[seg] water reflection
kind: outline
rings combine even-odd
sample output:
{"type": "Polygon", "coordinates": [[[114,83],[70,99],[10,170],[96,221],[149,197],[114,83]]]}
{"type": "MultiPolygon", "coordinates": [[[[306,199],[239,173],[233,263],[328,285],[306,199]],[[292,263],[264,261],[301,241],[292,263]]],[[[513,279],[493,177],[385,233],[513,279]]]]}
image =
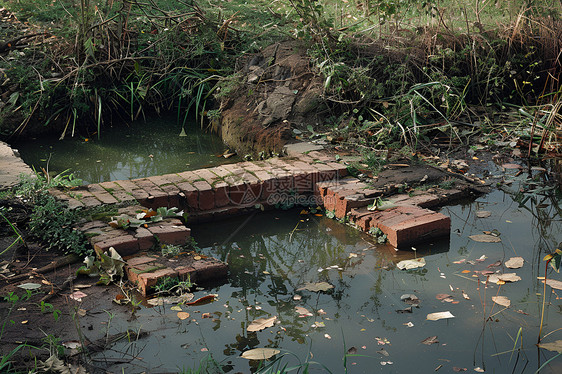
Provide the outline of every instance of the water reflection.
{"type": "Polygon", "coordinates": [[[173,117],[154,118],[147,122],[137,120],[129,127],[110,128],[104,129],[101,138],[71,138],[60,141],[55,137],[38,139],[14,145],[18,149],[24,161],[38,170],[43,168],[57,174],[69,168],[78,177],[89,183],[136,178],[184,171],[218,165],[222,163],[240,161],[236,157],[227,160],[220,156],[226,148],[217,136],[202,132],[194,122],[186,126],[186,137],[179,137],[179,129],[173,117]]]}

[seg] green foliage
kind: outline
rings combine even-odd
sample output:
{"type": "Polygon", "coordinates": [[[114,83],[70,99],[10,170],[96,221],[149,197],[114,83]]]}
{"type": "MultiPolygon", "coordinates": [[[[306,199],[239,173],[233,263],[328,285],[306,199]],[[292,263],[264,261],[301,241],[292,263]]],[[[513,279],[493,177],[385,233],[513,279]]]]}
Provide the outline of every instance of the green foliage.
{"type": "Polygon", "coordinates": [[[31,233],[43,242],[47,250],[56,248],[61,249],[65,254],[74,253],[83,256],[91,254],[92,250],[88,243],[84,234],[73,227],[80,219],[80,215],[78,211],[69,209],[62,203],[57,201],[54,197],[47,195],[42,195],[36,201],[29,225],[31,233]]]}
{"type": "Polygon", "coordinates": [[[155,291],[160,294],[160,293],[164,293],[168,294],[173,293],[177,293],[181,294],[182,293],[187,292],[195,285],[191,282],[189,276],[186,280],[182,281],[177,277],[164,277],[159,279],[157,284],[154,287],[155,291]]]}

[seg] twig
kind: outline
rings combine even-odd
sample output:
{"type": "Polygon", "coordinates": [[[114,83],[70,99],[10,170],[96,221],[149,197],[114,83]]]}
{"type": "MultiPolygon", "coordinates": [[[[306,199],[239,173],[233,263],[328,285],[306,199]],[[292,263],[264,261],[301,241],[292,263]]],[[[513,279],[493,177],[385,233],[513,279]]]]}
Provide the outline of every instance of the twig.
{"type": "Polygon", "coordinates": [[[82,258],[76,254],[71,254],[56,260],[49,264],[40,268],[27,273],[22,274],[6,279],[10,282],[18,281],[29,277],[36,274],[44,274],[55,270],[61,267],[79,262],[82,258]]]}

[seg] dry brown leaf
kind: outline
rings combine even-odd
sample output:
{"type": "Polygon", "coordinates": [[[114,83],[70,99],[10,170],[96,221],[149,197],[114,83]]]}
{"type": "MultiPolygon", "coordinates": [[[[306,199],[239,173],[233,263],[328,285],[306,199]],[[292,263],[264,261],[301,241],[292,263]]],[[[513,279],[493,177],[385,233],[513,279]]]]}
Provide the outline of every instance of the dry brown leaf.
{"type": "Polygon", "coordinates": [[[507,297],[503,296],[494,296],[493,298],[492,296],[492,301],[497,304],[503,306],[507,308],[509,307],[511,303],[509,299],[507,297]]]}
{"type": "Polygon", "coordinates": [[[438,344],[439,342],[437,338],[439,337],[435,336],[431,336],[421,341],[422,344],[430,345],[434,344],[438,344]]]}
{"type": "Polygon", "coordinates": [[[476,214],[477,217],[480,218],[487,218],[491,216],[491,212],[489,211],[477,211],[476,214]]]}
{"type": "MultiPolygon", "coordinates": [[[[546,284],[555,289],[562,290],[562,282],[557,280],[551,279],[547,279],[546,282],[546,284]]],[[[544,284],[544,281],[543,282],[544,284]]]]}
{"type": "Polygon", "coordinates": [[[521,257],[512,257],[507,261],[505,262],[505,266],[509,268],[514,268],[512,269],[520,268],[522,267],[524,263],[524,259],[521,257]]]}
{"type": "Polygon", "coordinates": [[[311,283],[307,282],[304,286],[298,289],[297,290],[297,291],[306,290],[314,292],[326,291],[330,289],[334,288],[334,286],[326,282],[311,283]]]}
{"type": "Polygon", "coordinates": [[[517,276],[516,273],[506,273],[502,274],[493,274],[488,277],[488,281],[496,284],[501,281],[508,282],[515,282],[521,280],[521,277],[517,276]]]}
{"type": "Polygon", "coordinates": [[[274,317],[266,318],[260,318],[255,320],[247,327],[247,331],[252,332],[260,331],[266,328],[271,327],[274,325],[277,318],[277,316],[272,316],[274,317]]]}
{"type": "Polygon", "coordinates": [[[475,234],[477,235],[473,235],[469,236],[469,238],[475,241],[479,242],[483,242],[492,243],[501,242],[501,238],[500,238],[496,236],[484,234],[475,234]]]}
{"type": "Polygon", "coordinates": [[[298,314],[304,316],[313,316],[313,315],[310,311],[305,308],[300,306],[296,306],[295,309],[298,314]]]}
{"type": "Polygon", "coordinates": [[[540,348],[546,349],[550,351],[555,351],[561,353],[562,353],[562,340],[558,340],[553,342],[547,343],[539,343],[538,346],[540,348]]]}
{"type": "Polygon", "coordinates": [[[432,313],[428,314],[426,318],[427,320],[436,321],[441,319],[445,319],[454,318],[454,314],[453,316],[449,311],[444,311],[446,312],[440,312],[432,313]]]}
{"type": "Polygon", "coordinates": [[[177,316],[180,320],[184,320],[190,317],[190,314],[186,312],[179,312],[178,311],[177,316]]]}
{"type": "Polygon", "coordinates": [[[256,348],[243,352],[241,356],[241,357],[246,359],[253,360],[263,360],[268,359],[277,354],[280,353],[280,350],[271,348],[256,348]]]}

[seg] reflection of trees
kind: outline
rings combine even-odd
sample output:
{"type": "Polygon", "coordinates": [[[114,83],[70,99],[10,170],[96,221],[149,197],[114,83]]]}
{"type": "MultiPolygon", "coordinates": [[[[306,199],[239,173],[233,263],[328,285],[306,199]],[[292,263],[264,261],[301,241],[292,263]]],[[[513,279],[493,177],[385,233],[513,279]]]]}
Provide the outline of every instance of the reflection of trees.
{"type": "Polygon", "coordinates": [[[70,168],[79,177],[90,183],[121,179],[144,177],[215,165],[226,162],[224,158],[219,159],[214,155],[222,153],[224,146],[218,137],[203,133],[196,125],[187,130],[187,137],[180,137],[173,120],[157,119],[148,123],[137,123],[129,129],[109,129],[103,133],[100,140],[91,139],[87,142],[76,139],[67,139],[60,141],[53,139],[44,139],[41,143],[31,142],[18,145],[24,160],[38,168],[47,166],[45,160],[49,159],[48,169],[58,173],[70,168]]]}
{"type": "Polygon", "coordinates": [[[240,323],[240,330],[234,342],[225,344],[225,354],[233,355],[258,346],[276,347],[287,337],[301,345],[309,339],[307,335],[316,331],[311,325],[314,320],[321,321],[323,316],[318,316],[314,319],[301,317],[294,311],[295,303],[292,298],[295,293],[301,294],[302,298],[299,304],[314,312],[322,308],[327,308],[333,318],[355,312],[352,307],[353,298],[348,297],[352,291],[349,281],[353,279],[353,275],[342,275],[362,265],[364,259],[360,258],[350,261],[348,254],[360,240],[362,234],[339,223],[332,228],[334,221],[311,217],[309,221],[299,223],[298,230],[293,230],[296,221],[303,217],[293,212],[290,219],[272,220],[274,213],[268,213],[257,215],[243,227],[239,227],[241,220],[229,227],[225,224],[216,224],[208,234],[223,232],[226,237],[229,232],[239,230],[230,243],[214,248],[211,254],[222,259],[228,259],[230,270],[230,285],[237,289],[230,296],[239,300],[244,307],[256,305],[258,301],[265,301],[272,307],[286,329],[282,334],[268,335],[268,342],[257,342],[258,333],[247,333],[246,328],[250,322],[257,318],[270,316],[270,314],[254,308],[245,309],[244,321],[240,323]],[[317,293],[308,291],[296,292],[305,282],[317,282],[328,280],[335,288],[325,293],[317,293]],[[318,272],[318,268],[325,268],[335,265],[344,269],[343,271],[334,270],[318,272]],[[337,229],[337,238],[331,235],[337,229]]]}

